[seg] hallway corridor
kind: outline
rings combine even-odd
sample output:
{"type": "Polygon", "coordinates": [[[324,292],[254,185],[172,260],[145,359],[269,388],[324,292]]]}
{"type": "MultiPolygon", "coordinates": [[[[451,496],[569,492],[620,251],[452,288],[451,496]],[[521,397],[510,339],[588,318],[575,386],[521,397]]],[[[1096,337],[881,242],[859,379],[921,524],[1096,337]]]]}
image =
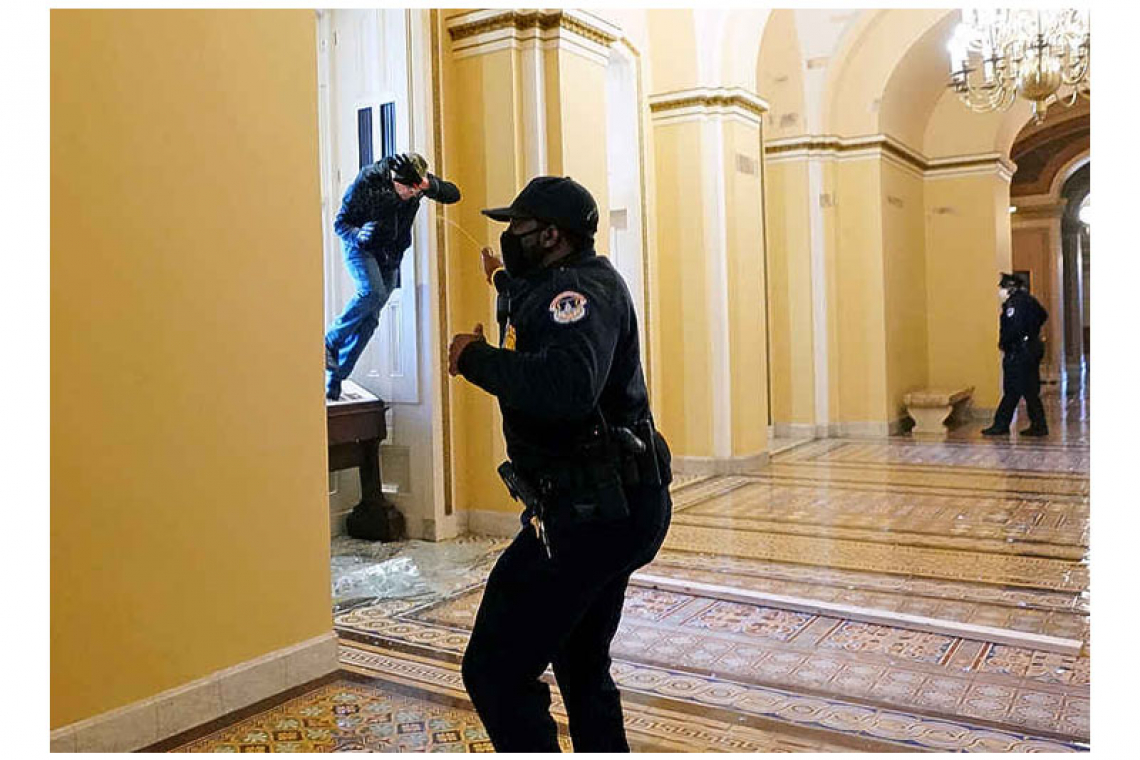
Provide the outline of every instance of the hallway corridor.
{"type": "MultiPolygon", "coordinates": [[[[1081,751],[1089,742],[1089,419],[1087,394],[1046,396],[1054,436],[1041,440],[985,440],[977,422],[958,430],[946,442],[921,442],[909,438],[816,440],[784,451],[759,475],[679,479],[674,488],[675,514],[669,537],[657,560],[633,577],[613,654],[613,675],[623,691],[627,728],[634,751],[1081,751]]],[[[458,666],[492,560],[505,540],[470,538],[463,542],[477,549],[441,585],[411,568],[420,585],[414,593],[341,605],[334,620],[341,642],[341,672],[157,747],[177,751],[491,751],[462,687],[458,666]]],[[[391,554],[423,558],[446,547],[415,542],[391,554]]],[[[566,719],[555,691],[555,717],[566,719]]]]}

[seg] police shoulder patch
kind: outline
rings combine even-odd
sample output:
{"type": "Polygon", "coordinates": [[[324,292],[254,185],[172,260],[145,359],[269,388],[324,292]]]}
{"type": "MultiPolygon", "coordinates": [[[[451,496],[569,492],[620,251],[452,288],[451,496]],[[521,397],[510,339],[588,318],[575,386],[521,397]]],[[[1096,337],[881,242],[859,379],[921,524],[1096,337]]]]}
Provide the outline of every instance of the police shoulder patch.
{"type": "Polygon", "coordinates": [[[560,293],[552,300],[549,309],[553,321],[559,324],[571,324],[579,321],[586,316],[587,298],[579,292],[567,290],[560,293]]]}
{"type": "Polygon", "coordinates": [[[1008,307],[1006,311],[1006,316],[1008,317],[1012,317],[1015,313],[1015,309],[1012,307],[1008,307]]]}

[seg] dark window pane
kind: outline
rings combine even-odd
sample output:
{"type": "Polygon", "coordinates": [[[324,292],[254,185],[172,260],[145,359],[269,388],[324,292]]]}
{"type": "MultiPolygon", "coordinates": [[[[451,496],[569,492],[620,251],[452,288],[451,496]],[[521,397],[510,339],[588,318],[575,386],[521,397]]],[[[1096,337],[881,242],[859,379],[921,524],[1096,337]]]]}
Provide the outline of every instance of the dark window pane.
{"type": "Polygon", "coordinates": [[[396,118],[394,102],[385,103],[380,106],[380,116],[381,146],[383,157],[392,156],[396,151],[395,118],[396,118]]]}
{"type": "Polygon", "coordinates": [[[373,132],[372,119],[372,110],[369,106],[358,110],[358,139],[359,165],[361,169],[373,162],[373,147],[372,136],[373,132]]]}

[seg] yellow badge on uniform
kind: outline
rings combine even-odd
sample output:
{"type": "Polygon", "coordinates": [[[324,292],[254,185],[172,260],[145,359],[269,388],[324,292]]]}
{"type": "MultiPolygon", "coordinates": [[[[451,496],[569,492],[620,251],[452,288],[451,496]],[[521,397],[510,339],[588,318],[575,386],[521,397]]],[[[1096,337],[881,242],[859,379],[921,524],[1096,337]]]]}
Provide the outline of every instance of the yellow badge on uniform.
{"type": "Polygon", "coordinates": [[[516,332],[513,325],[508,325],[502,344],[502,349],[514,351],[516,344],[516,332]]]}
{"type": "Polygon", "coordinates": [[[574,291],[565,291],[555,296],[548,308],[553,320],[559,324],[570,324],[582,320],[586,315],[587,298],[583,295],[574,291]]]}

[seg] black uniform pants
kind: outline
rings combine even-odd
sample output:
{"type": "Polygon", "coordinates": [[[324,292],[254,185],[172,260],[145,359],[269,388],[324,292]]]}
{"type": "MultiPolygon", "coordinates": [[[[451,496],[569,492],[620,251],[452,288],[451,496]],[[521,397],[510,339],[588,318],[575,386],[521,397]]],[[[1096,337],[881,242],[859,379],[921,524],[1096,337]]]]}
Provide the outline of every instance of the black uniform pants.
{"type": "Polygon", "coordinates": [[[627,489],[631,516],[617,521],[574,526],[550,533],[553,560],[548,558],[532,527],[524,527],[497,562],[489,577],[462,665],[463,682],[497,752],[559,751],[555,722],[549,713],[550,690],[540,677],[550,663],[565,704],[575,752],[629,752],[618,690],[610,675],[610,645],[619,625],[629,575],[653,559],[665,538],[671,515],[671,502],[667,485],[627,489]]]}
{"type": "Polygon", "coordinates": [[[1044,410],[1040,397],[1040,359],[1033,351],[1024,350],[1007,352],[1003,358],[1003,396],[996,411],[993,423],[994,427],[1008,429],[1020,400],[1024,396],[1031,427],[1043,430],[1048,428],[1044,410]]]}

